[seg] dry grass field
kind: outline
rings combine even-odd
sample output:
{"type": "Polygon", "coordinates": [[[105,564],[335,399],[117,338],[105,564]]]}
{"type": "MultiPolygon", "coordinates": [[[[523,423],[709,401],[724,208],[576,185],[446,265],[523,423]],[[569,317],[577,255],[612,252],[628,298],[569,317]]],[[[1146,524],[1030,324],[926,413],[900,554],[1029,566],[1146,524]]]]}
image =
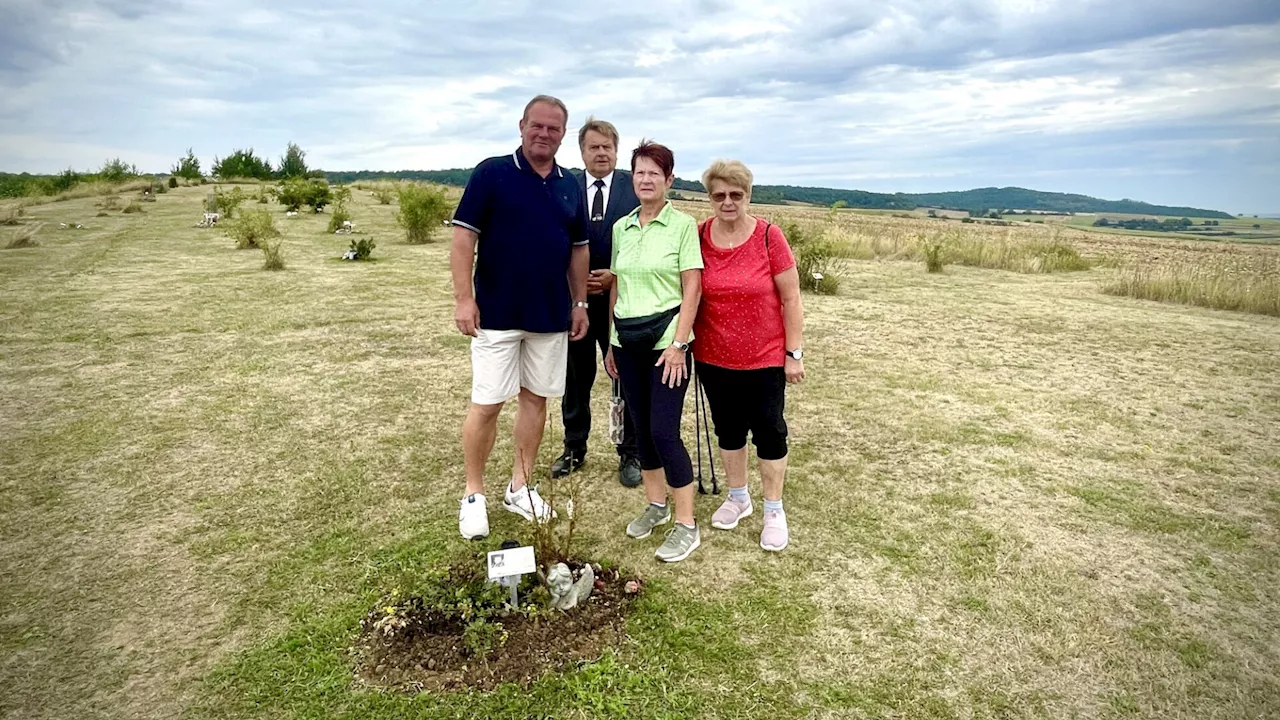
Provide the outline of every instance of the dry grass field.
{"type": "MultiPolygon", "coordinates": [[[[579,509],[584,551],[639,571],[648,587],[628,625],[629,643],[599,661],[490,693],[401,695],[356,687],[347,650],[360,618],[381,595],[465,547],[455,528],[462,473],[457,433],[470,388],[467,343],[453,328],[445,243],[405,245],[391,206],[357,191],[352,219],[378,243],[372,264],[338,261],[350,238],[324,234],[327,215],[292,218],[266,204],[282,231],[285,272],[264,272],[259,250],[236,250],[224,231],[195,228],[206,187],[172,189],[136,214],[99,213],[94,196],[29,207],[19,227],[0,227],[0,239],[41,222],[36,246],[0,252],[0,718],[18,720],[65,718],[678,718],[1279,718],[1280,702],[1280,317],[1110,296],[1099,289],[1130,263],[1221,261],[1248,273],[1275,267],[1276,248],[1096,234],[1068,228],[994,227],[806,208],[757,208],[760,213],[822,231],[838,246],[843,275],[838,295],[807,295],[806,381],[787,397],[793,450],[786,498],[793,545],[779,555],[758,549],[759,515],[731,533],[708,527],[719,497],[699,497],[704,544],[686,563],[655,564],[654,541],[629,541],[622,529],[643,498],[615,482],[603,431],[596,432],[579,509]],[[1018,272],[950,263],[942,273],[926,273],[918,246],[945,227],[949,241],[1014,257],[1026,243],[1065,243],[1090,262],[1090,270],[1050,273],[1026,260],[1018,272]]],[[[495,494],[512,459],[507,411],[488,480],[495,494]]],[[[495,508],[490,546],[528,530],[495,508]]],[[[551,432],[540,461],[545,469],[558,450],[551,432]]]]}

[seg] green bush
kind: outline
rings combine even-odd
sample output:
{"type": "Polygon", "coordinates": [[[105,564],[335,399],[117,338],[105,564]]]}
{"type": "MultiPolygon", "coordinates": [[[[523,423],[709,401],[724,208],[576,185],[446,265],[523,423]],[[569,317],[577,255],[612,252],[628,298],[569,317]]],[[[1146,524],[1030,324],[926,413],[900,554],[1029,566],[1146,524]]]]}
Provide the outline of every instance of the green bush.
{"type": "Polygon", "coordinates": [[[206,211],[220,213],[224,219],[231,219],[235,212],[248,196],[240,187],[235,187],[229,192],[224,192],[215,187],[214,191],[206,199],[205,203],[206,211]]]}
{"type": "Polygon", "coordinates": [[[372,238],[366,239],[356,239],[352,238],[348,253],[353,256],[353,259],[359,261],[368,259],[377,245],[372,238]]]}
{"type": "Polygon", "coordinates": [[[450,217],[452,210],[443,188],[414,183],[405,183],[398,189],[399,207],[397,222],[405,228],[407,243],[420,244],[430,242],[432,233],[450,217]]]}
{"type": "Polygon", "coordinates": [[[467,624],[463,634],[463,645],[472,657],[487,659],[498,649],[504,645],[509,635],[501,622],[482,619],[477,619],[467,624]]]}
{"type": "Polygon", "coordinates": [[[178,188],[178,180],[176,176],[170,176],[167,184],[168,188],[173,189],[178,188]]]}
{"type": "Polygon", "coordinates": [[[844,270],[844,263],[837,250],[836,246],[821,233],[801,226],[792,221],[788,221],[780,226],[791,247],[796,259],[796,265],[802,289],[820,294],[831,295],[837,293],[844,270]]]}
{"type": "Polygon", "coordinates": [[[235,241],[236,249],[248,249],[263,246],[264,241],[280,237],[281,234],[276,227],[271,213],[266,210],[257,209],[244,212],[241,217],[227,223],[228,233],[235,241]]]}
{"type": "Polygon", "coordinates": [[[332,201],[332,197],[329,185],[324,180],[309,180],[301,178],[292,178],[283,182],[276,191],[280,203],[285,206],[287,210],[296,211],[303,205],[309,205],[315,213],[322,212],[323,208],[332,201]]]}
{"type": "Polygon", "coordinates": [[[202,175],[199,160],[195,157],[191,148],[188,148],[186,155],[177,162],[171,170],[171,174],[176,177],[181,177],[188,180],[202,180],[202,175]]]}
{"type": "Polygon", "coordinates": [[[340,206],[336,206],[332,212],[327,231],[332,234],[344,227],[343,222],[350,221],[351,217],[344,207],[340,206]]]}
{"type": "Polygon", "coordinates": [[[212,169],[213,175],[222,178],[245,178],[270,179],[273,173],[270,163],[265,159],[257,156],[251,147],[247,150],[237,149],[221,161],[215,157],[212,169]]]}
{"type": "Polygon", "coordinates": [[[286,179],[299,178],[306,178],[309,171],[305,162],[305,152],[297,144],[290,142],[287,146],[286,152],[281,158],[279,165],[279,176],[286,179]]]}

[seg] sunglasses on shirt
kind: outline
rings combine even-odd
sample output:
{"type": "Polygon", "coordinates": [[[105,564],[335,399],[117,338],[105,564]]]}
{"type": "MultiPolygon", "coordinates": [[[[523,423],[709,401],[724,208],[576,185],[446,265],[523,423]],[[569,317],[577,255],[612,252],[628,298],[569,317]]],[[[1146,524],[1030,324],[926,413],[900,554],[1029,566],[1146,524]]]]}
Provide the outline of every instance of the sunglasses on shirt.
{"type": "Polygon", "coordinates": [[[726,198],[731,200],[734,202],[739,202],[743,200],[745,196],[745,193],[741,191],[732,191],[730,192],[715,192],[710,194],[709,196],[712,201],[716,203],[722,203],[726,198]]]}

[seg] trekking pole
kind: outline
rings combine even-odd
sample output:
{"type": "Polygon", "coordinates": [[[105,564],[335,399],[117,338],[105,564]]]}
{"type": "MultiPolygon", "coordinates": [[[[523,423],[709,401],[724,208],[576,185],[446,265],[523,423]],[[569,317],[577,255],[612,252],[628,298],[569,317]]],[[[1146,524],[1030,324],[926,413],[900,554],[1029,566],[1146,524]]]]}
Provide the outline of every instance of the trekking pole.
{"type": "Polygon", "coordinates": [[[714,450],[711,444],[709,414],[707,407],[708,401],[699,381],[695,396],[695,401],[702,405],[705,422],[704,421],[703,430],[705,434],[708,451],[708,458],[711,469],[712,489],[713,494],[720,494],[715,468],[714,459],[714,450]]]}
{"type": "MultiPolygon", "coordinates": [[[[701,412],[698,400],[701,387],[699,378],[695,369],[694,375],[695,393],[695,437],[697,449],[697,459],[698,469],[697,474],[698,490],[699,494],[708,494],[703,481],[702,468],[702,451],[701,412]]],[[[710,455],[710,447],[707,454],[710,455]]]]}

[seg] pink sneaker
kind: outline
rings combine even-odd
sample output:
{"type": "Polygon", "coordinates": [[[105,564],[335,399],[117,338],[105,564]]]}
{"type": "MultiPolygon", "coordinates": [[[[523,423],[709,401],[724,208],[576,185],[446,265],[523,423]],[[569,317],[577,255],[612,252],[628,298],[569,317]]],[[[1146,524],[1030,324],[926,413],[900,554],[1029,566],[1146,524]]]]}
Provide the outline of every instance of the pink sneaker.
{"type": "Polygon", "coordinates": [[[717,529],[728,530],[736,528],[740,520],[753,514],[753,506],[749,498],[745,504],[741,504],[727,497],[724,502],[712,517],[712,526],[717,529]]]}
{"type": "Polygon", "coordinates": [[[787,547],[789,540],[789,534],[785,514],[777,511],[768,511],[765,515],[761,536],[760,545],[766,551],[780,551],[787,547]]]}

